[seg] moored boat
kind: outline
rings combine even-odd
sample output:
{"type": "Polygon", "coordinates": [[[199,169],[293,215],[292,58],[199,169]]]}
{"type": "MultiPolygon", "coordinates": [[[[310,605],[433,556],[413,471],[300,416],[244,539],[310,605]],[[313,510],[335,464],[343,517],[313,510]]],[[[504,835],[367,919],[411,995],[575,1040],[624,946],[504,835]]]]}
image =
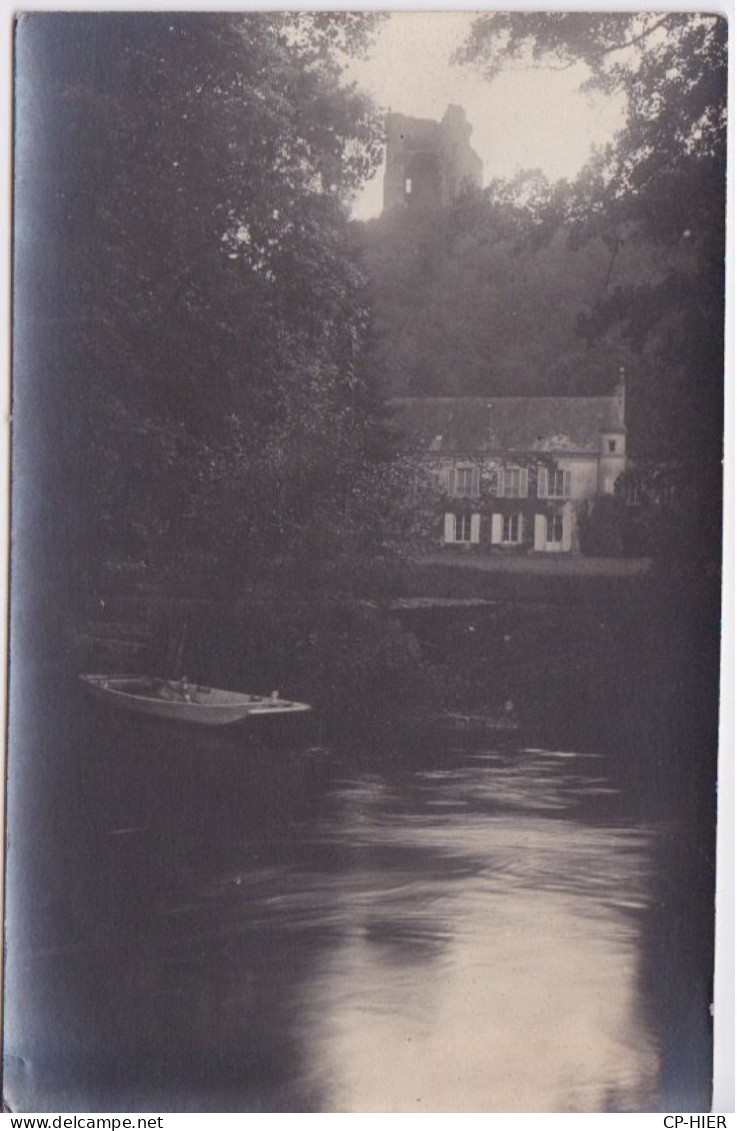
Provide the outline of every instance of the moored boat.
{"type": "Polygon", "coordinates": [[[224,726],[244,721],[251,717],[295,714],[312,710],[308,704],[283,699],[276,693],[266,696],[227,691],[192,683],[186,680],[168,680],[145,676],[122,676],[95,674],[80,675],[81,682],[96,698],[129,711],[166,720],[209,726],[224,726]]]}

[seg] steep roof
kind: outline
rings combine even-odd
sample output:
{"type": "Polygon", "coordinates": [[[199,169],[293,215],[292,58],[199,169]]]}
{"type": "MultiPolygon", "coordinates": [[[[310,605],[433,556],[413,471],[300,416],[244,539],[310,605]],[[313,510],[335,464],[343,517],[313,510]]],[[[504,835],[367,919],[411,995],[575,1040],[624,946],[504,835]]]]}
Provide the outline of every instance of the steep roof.
{"type": "Polygon", "coordinates": [[[396,398],[389,402],[404,447],[430,452],[467,454],[485,452],[560,451],[599,452],[602,432],[624,432],[621,402],[615,395],[590,397],[440,397],[396,398]]]}

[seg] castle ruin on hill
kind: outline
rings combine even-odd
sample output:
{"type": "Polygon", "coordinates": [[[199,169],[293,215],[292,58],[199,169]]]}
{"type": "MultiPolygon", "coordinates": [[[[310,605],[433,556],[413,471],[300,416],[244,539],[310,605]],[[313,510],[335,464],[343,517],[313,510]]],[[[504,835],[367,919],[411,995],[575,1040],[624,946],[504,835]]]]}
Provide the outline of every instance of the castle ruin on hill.
{"type": "Polygon", "coordinates": [[[461,106],[449,105],[441,121],[409,117],[400,113],[389,113],[387,121],[386,171],[384,181],[384,213],[397,208],[428,209],[447,205],[455,199],[464,184],[481,187],[483,170],[482,162],[469,143],[472,129],[461,106]]]}

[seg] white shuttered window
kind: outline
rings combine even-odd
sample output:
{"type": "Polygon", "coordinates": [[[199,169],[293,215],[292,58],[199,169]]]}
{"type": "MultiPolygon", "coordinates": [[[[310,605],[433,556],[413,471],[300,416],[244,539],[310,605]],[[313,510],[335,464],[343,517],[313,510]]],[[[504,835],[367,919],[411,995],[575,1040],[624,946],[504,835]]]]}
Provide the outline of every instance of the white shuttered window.
{"type": "Polygon", "coordinates": [[[499,495],[506,497],[527,497],[528,493],[528,469],[517,467],[506,467],[499,472],[499,495]]]}
{"type": "Polygon", "coordinates": [[[452,493],[457,497],[477,497],[479,493],[479,467],[467,466],[462,467],[457,467],[454,472],[454,484],[452,493]]]}
{"type": "Polygon", "coordinates": [[[446,513],[444,523],[444,543],[463,543],[478,544],[480,539],[480,514],[458,514],[446,513]]]}
{"type": "Polygon", "coordinates": [[[519,544],[522,540],[523,516],[519,514],[504,515],[502,531],[502,541],[507,544],[519,544]]]}
{"type": "Polygon", "coordinates": [[[562,544],[563,540],[563,518],[562,514],[554,514],[547,517],[547,543],[553,545],[562,544]]]}
{"type": "Polygon", "coordinates": [[[538,484],[537,495],[542,498],[568,498],[571,494],[571,471],[563,468],[550,469],[546,468],[538,468],[538,484]]]}

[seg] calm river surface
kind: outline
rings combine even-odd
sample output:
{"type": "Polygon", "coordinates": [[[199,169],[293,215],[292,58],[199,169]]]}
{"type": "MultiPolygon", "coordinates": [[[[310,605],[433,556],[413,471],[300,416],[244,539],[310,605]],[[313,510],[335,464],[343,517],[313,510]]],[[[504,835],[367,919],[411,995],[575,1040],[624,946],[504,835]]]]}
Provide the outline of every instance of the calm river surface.
{"type": "Polygon", "coordinates": [[[673,1011],[663,999],[663,939],[671,939],[673,828],[639,806],[627,773],[596,751],[544,748],[528,739],[458,726],[414,742],[410,755],[398,737],[369,758],[345,749],[259,750],[128,721],[88,723],[72,719],[67,735],[78,755],[48,803],[54,866],[40,839],[35,867],[49,870],[43,896],[11,943],[8,1096],[20,1110],[200,1110],[378,1112],[651,1111],[674,1100],[672,1083],[690,1054],[668,1044],[673,1011]]]}

